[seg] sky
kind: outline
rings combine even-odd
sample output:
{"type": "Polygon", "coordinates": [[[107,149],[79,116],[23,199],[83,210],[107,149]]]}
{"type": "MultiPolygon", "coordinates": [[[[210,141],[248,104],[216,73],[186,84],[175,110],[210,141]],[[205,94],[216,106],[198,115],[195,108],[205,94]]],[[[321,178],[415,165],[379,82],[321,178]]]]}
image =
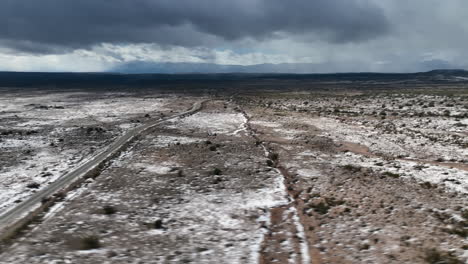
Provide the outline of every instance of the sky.
{"type": "Polygon", "coordinates": [[[0,71],[69,71],[84,72],[107,71],[129,64],[147,63],[210,63],[228,65],[280,64],[286,63],[316,66],[309,69],[314,72],[413,72],[444,68],[468,68],[468,1],[464,0],[312,0],[137,0],[1,0],[0,5],[0,71]]]}

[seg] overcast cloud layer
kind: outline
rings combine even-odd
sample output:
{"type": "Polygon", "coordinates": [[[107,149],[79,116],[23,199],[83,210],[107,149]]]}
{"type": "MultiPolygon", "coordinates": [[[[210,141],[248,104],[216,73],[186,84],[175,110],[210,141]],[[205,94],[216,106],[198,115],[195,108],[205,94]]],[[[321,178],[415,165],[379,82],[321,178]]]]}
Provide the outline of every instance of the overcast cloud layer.
{"type": "Polygon", "coordinates": [[[105,71],[127,63],[187,62],[248,65],[267,63],[309,63],[322,66],[310,70],[316,72],[353,71],[394,71],[401,72],[427,70],[434,68],[465,68],[468,54],[465,50],[468,42],[468,0],[416,0],[405,2],[394,0],[234,0],[62,0],[1,0],[0,5],[0,70],[34,71],[105,71]]]}

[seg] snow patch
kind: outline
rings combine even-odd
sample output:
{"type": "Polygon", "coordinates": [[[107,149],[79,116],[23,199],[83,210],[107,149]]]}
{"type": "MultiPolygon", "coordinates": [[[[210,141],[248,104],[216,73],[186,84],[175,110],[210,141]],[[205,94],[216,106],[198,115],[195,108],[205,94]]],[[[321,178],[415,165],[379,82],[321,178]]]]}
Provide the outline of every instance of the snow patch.
{"type": "Polygon", "coordinates": [[[244,122],[245,118],[242,114],[238,113],[213,113],[199,112],[195,114],[188,117],[183,118],[179,120],[173,121],[173,124],[169,127],[173,128],[177,128],[200,129],[209,133],[226,134],[232,134],[242,126],[244,122]]]}

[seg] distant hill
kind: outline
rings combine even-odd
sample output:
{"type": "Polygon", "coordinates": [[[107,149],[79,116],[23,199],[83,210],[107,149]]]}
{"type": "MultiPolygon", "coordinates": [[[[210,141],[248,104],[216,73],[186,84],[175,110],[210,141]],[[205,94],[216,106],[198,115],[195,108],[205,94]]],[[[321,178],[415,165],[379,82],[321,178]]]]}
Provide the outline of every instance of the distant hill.
{"type": "Polygon", "coordinates": [[[463,75],[467,73],[467,71],[463,69],[435,69],[437,70],[433,70],[426,72],[429,74],[437,74],[456,75],[458,74],[463,75]]]}
{"type": "MultiPolygon", "coordinates": [[[[203,74],[236,73],[271,73],[294,74],[329,73],[331,70],[335,72],[345,72],[349,67],[345,64],[341,70],[340,66],[332,63],[291,63],[269,64],[243,65],[225,65],[210,63],[173,63],[169,62],[163,63],[139,61],[134,61],[121,64],[109,70],[109,72],[114,72],[132,74],[143,74],[147,73],[158,74],[182,74],[199,73],[203,74]]],[[[432,74],[453,74],[463,72],[464,70],[451,69],[447,62],[438,60],[426,61],[414,67],[427,70],[438,69],[430,72],[432,74]]]]}
{"type": "Polygon", "coordinates": [[[242,65],[225,65],[209,63],[160,63],[135,61],[119,65],[109,71],[111,72],[130,73],[150,73],[173,74],[196,73],[284,73],[299,74],[316,73],[325,68],[323,64],[299,63],[265,64],[249,65],[246,66],[242,65]]]}
{"type": "MultiPolygon", "coordinates": [[[[0,72],[0,87],[37,87],[41,86],[58,87],[89,86],[87,87],[110,86],[153,86],[177,83],[205,83],[263,81],[270,81],[292,80],[316,82],[346,82],[351,83],[355,82],[364,83],[387,83],[398,82],[411,83],[434,82],[468,82],[468,71],[462,70],[433,70],[433,71],[418,73],[342,73],[320,74],[264,73],[244,73],[241,71],[234,73],[200,74],[195,73],[189,74],[133,74],[111,73],[52,73],[30,72],[0,72]]],[[[234,66],[225,68],[226,72],[240,70],[234,66]]],[[[188,65],[186,69],[192,69],[196,65],[188,65]]],[[[257,65],[259,69],[263,67],[267,68],[272,65],[261,66],[257,65]]],[[[213,66],[203,64],[202,67],[208,68],[213,66]]]]}

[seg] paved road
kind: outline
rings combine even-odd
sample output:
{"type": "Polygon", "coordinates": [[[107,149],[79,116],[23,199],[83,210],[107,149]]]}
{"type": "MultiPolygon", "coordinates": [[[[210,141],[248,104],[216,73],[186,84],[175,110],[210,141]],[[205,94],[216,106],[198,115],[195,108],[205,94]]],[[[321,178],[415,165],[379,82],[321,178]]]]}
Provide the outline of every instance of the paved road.
{"type": "Polygon", "coordinates": [[[72,171],[64,175],[54,182],[49,185],[45,188],[35,193],[29,198],[0,216],[0,233],[4,228],[9,228],[24,217],[26,217],[29,212],[37,207],[41,202],[44,197],[49,197],[52,195],[69,186],[89,172],[98,166],[108,158],[122,149],[126,143],[130,142],[133,138],[148,129],[169,120],[179,117],[192,114],[200,110],[205,101],[200,102],[196,102],[191,109],[185,112],[146,124],[131,130],[120,137],[106,149],[90,160],[81,165],[72,171]]]}

